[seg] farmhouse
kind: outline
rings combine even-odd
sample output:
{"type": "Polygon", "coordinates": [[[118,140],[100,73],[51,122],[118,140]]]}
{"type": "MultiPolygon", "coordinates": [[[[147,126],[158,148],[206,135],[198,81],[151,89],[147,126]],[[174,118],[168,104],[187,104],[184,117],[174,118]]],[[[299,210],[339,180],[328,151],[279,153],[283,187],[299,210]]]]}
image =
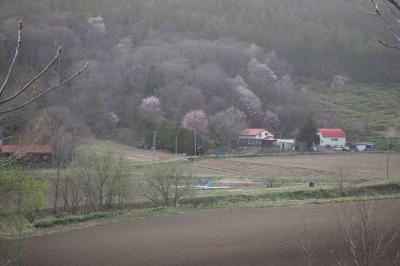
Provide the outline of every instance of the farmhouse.
{"type": "Polygon", "coordinates": [[[341,129],[333,128],[335,129],[320,128],[322,129],[318,129],[318,131],[317,135],[319,136],[320,140],[320,146],[327,146],[346,145],[346,136],[345,132],[341,129]]]}
{"type": "Polygon", "coordinates": [[[272,145],[272,143],[276,141],[273,134],[266,130],[267,129],[259,128],[249,128],[242,131],[239,136],[239,142],[241,146],[262,147],[267,147],[272,145]]]}

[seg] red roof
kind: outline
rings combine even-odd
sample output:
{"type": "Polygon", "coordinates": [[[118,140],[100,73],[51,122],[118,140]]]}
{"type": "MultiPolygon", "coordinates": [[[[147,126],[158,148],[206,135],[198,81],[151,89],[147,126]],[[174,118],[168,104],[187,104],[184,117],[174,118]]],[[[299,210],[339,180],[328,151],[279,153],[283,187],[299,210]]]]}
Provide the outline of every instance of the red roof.
{"type": "Polygon", "coordinates": [[[264,131],[265,131],[265,129],[259,128],[248,128],[244,130],[240,133],[240,136],[255,136],[259,134],[264,131]]]}
{"type": "Polygon", "coordinates": [[[2,145],[0,149],[2,153],[7,153],[18,154],[23,155],[28,153],[43,154],[53,154],[53,149],[51,145],[33,145],[29,146],[15,145],[2,145]]]}
{"type": "Polygon", "coordinates": [[[346,136],[345,132],[341,129],[336,129],[338,128],[333,129],[329,129],[323,128],[322,129],[318,129],[321,135],[324,137],[333,138],[331,137],[340,138],[345,138],[346,136]]]}

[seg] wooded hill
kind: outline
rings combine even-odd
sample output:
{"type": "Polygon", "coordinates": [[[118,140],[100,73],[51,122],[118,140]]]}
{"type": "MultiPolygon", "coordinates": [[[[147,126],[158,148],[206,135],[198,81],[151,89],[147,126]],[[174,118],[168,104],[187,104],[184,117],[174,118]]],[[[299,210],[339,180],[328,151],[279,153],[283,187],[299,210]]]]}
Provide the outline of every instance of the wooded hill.
{"type": "MultiPolygon", "coordinates": [[[[16,23],[21,17],[25,23],[23,51],[12,83],[17,86],[42,67],[50,58],[57,46],[64,46],[62,59],[40,86],[46,86],[60,80],[82,61],[89,61],[90,69],[71,86],[55,92],[17,116],[3,118],[3,125],[12,125],[12,132],[22,130],[27,124],[27,114],[37,110],[50,119],[55,109],[62,109],[60,117],[71,117],[97,135],[110,136],[116,128],[127,128],[137,132],[143,129],[143,125],[168,124],[169,128],[179,127],[183,123],[190,129],[195,128],[203,132],[204,137],[219,145],[228,145],[239,129],[246,126],[266,127],[277,132],[281,130],[288,136],[309,116],[314,117],[319,125],[330,127],[344,125],[356,135],[372,128],[360,116],[357,123],[347,123],[346,118],[328,108],[324,93],[332,101],[335,89],[343,90],[349,83],[397,83],[398,79],[400,53],[377,44],[376,35],[390,43],[391,37],[375,17],[369,16],[348,1],[312,0],[249,0],[149,0],[2,0],[0,4],[0,73],[5,73],[12,56],[16,39],[16,23]],[[52,111],[47,109],[52,104],[52,111]]],[[[373,129],[373,134],[379,134],[394,126],[390,122],[373,129]]],[[[368,92],[381,89],[369,86],[368,92]]],[[[367,7],[368,1],[359,1],[367,7]]],[[[399,105],[389,105],[395,109],[399,105]]]]}

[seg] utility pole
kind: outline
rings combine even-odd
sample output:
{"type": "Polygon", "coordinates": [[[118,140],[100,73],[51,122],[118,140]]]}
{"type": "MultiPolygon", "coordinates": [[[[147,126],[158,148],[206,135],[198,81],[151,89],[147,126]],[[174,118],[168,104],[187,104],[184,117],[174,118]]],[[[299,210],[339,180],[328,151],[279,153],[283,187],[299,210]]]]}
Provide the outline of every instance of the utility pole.
{"type": "Polygon", "coordinates": [[[155,163],[155,152],[156,146],[155,148],[156,143],[155,145],[156,135],[156,131],[154,131],[153,134],[153,148],[152,146],[153,152],[153,166],[155,163]]]}
{"type": "Polygon", "coordinates": [[[196,132],[194,129],[194,155],[196,158],[197,154],[197,139],[196,132]]]}
{"type": "Polygon", "coordinates": [[[387,179],[389,179],[389,146],[388,139],[386,136],[386,156],[387,154],[386,159],[386,171],[387,179]]]}
{"type": "Polygon", "coordinates": [[[178,136],[176,136],[175,139],[175,154],[177,157],[178,151],[178,136]]]}

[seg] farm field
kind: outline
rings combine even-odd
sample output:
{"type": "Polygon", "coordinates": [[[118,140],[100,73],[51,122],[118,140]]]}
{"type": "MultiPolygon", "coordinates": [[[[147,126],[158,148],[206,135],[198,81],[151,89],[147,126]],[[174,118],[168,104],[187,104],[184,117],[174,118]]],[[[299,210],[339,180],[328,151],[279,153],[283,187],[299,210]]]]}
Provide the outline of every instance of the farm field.
{"type": "MultiPolygon", "coordinates": [[[[201,180],[212,180],[215,185],[226,185],[231,189],[198,191],[197,196],[211,196],[239,194],[249,195],[270,192],[288,192],[300,189],[307,189],[309,186],[309,182],[313,182],[316,188],[337,188],[340,176],[342,176],[343,186],[348,187],[358,185],[366,185],[384,182],[388,181],[386,171],[386,154],[382,153],[343,153],[339,154],[295,155],[252,157],[243,157],[212,159],[205,159],[194,162],[192,166],[193,175],[201,180]]],[[[389,155],[389,174],[391,181],[400,177],[400,153],[393,153],[389,155]]]]}
{"type": "Polygon", "coordinates": [[[128,160],[132,161],[133,164],[141,164],[152,163],[154,157],[154,161],[157,162],[172,160],[176,160],[177,158],[181,158],[175,155],[170,153],[157,150],[156,151],[150,150],[139,149],[131,146],[119,143],[112,141],[104,141],[96,139],[91,139],[86,142],[96,147],[100,152],[106,152],[110,150],[117,152],[120,152],[124,154],[128,160]]]}
{"type": "MultiPolygon", "coordinates": [[[[175,215],[165,215],[148,218],[103,225],[37,237],[27,239],[23,257],[20,265],[61,265],[188,265],[275,265],[283,266],[304,265],[299,244],[299,235],[307,233],[308,247],[316,251],[312,265],[337,265],[337,255],[333,251],[338,236],[337,232],[338,226],[337,219],[343,212],[344,204],[336,205],[303,205],[274,208],[263,208],[212,210],[186,213],[175,215]],[[305,225],[310,231],[304,231],[305,225]]],[[[377,202],[386,208],[398,208],[399,200],[390,200],[377,202]]],[[[399,226],[398,211],[394,211],[394,226],[399,226]]]]}
{"type": "MultiPolygon", "coordinates": [[[[290,192],[300,189],[308,189],[311,181],[315,183],[315,188],[338,188],[338,177],[342,175],[345,186],[374,184],[387,181],[386,174],[386,153],[348,153],[305,155],[292,155],[249,157],[215,158],[200,158],[192,162],[184,159],[187,157],[156,151],[155,155],[156,163],[175,161],[180,161],[187,166],[187,173],[191,174],[195,185],[204,185],[210,180],[217,186],[229,186],[225,189],[212,189],[198,190],[194,193],[194,197],[202,197],[232,195],[252,195],[273,192],[290,192]]],[[[144,174],[145,169],[153,160],[153,151],[134,148],[126,145],[108,141],[100,141],[96,140],[91,143],[100,151],[112,150],[124,153],[128,159],[132,162],[131,175],[132,180],[144,174]]],[[[46,200],[45,208],[52,208],[54,196],[54,185],[56,173],[55,169],[45,169],[40,173],[49,183],[46,200]]],[[[392,153],[389,157],[389,174],[391,179],[398,179],[400,175],[400,153],[392,153]]],[[[131,187],[133,194],[127,203],[135,203],[148,200],[137,191],[133,182],[131,187]]]]}
{"type": "MultiPolygon", "coordinates": [[[[254,179],[266,177],[289,178],[296,178],[321,179],[335,177],[342,172],[345,177],[351,180],[381,180],[386,178],[386,154],[382,153],[350,153],[348,154],[301,155],[295,156],[284,156],[274,157],[270,156],[260,157],[249,157],[214,159],[207,159],[195,162],[193,165],[193,173],[208,176],[218,176],[224,178],[254,179]]],[[[389,155],[389,173],[390,177],[395,178],[400,177],[400,154],[394,153],[389,155]]]]}

